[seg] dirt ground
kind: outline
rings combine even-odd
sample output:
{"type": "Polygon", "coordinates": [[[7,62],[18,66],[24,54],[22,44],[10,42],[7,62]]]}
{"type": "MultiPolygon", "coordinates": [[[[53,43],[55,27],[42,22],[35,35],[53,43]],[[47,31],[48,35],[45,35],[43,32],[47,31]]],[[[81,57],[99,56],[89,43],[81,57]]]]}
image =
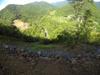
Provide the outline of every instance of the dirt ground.
{"type": "Polygon", "coordinates": [[[100,75],[100,60],[99,56],[97,57],[92,58],[94,59],[89,58],[85,57],[87,58],[75,58],[70,60],[66,60],[62,58],[58,57],[60,58],[54,58],[48,59],[44,58],[40,58],[37,56],[32,56],[34,57],[27,56],[27,57],[20,54],[11,54],[9,55],[6,51],[2,50],[0,50],[0,75],[100,75]]]}

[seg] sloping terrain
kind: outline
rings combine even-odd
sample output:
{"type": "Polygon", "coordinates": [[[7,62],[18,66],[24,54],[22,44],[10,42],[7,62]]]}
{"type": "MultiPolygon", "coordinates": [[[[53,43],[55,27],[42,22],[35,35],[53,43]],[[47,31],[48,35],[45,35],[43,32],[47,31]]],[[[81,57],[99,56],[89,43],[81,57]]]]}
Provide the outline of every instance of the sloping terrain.
{"type": "Polygon", "coordinates": [[[13,20],[17,19],[21,19],[25,21],[28,21],[29,22],[33,20],[33,21],[37,21],[38,19],[39,18],[44,15],[48,13],[48,11],[54,8],[54,6],[49,4],[45,2],[33,2],[35,3],[31,3],[24,5],[16,5],[12,4],[7,6],[7,7],[0,11],[0,23],[3,23],[5,25],[11,25],[13,20]]]}

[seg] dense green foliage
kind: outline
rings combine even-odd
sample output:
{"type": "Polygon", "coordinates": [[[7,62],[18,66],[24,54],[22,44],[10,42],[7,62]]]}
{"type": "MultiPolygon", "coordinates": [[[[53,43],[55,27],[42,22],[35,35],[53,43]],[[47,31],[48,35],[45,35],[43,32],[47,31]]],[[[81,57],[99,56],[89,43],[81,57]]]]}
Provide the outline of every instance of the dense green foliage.
{"type": "Polygon", "coordinates": [[[75,7],[73,10],[73,5],[75,4],[69,4],[62,6],[64,7],[57,8],[54,6],[44,2],[34,2],[36,3],[32,3],[25,5],[10,5],[6,7],[6,8],[1,11],[0,12],[0,34],[16,37],[22,40],[24,39],[28,41],[36,41],[42,39],[46,39],[45,41],[49,40],[62,42],[73,43],[73,44],[77,42],[85,42],[94,43],[100,42],[100,19],[99,21],[100,16],[99,14],[100,12],[98,7],[96,10],[94,3],[85,2],[82,7],[80,3],[75,5],[75,7]],[[25,22],[29,23],[29,28],[23,31],[20,30],[15,27],[15,29],[11,27],[13,27],[13,21],[15,20],[18,19],[25,22]],[[33,39],[34,37],[34,40],[33,39]]]}

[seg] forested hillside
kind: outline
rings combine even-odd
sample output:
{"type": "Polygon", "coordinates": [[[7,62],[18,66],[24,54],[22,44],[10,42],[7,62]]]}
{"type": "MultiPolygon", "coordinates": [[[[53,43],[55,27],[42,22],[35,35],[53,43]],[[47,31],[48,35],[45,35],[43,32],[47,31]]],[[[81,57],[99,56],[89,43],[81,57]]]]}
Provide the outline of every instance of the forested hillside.
{"type": "Polygon", "coordinates": [[[48,11],[54,8],[53,7],[53,6],[45,2],[34,2],[36,3],[32,3],[24,5],[15,5],[11,4],[13,5],[8,5],[6,8],[1,11],[0,12],[0,16],[1,16],[0,20],[2,20],[0,22],[6,24],[11,25],[13,20],[18,19],[20,19],[24,21],[30,21],[28,22],[32,21],[30,22],[38,20],[38,18],[42,17],[43,15],[47,14],[48,11]]]}
{"type": "Polygon", "coordinates": [[[59,2],[55,4],[51,4],[44,2],[33,2],[35,3],[31,3],[24,5],[8,5],[7,7],[0,11],[0,26],[2,30],[1,29],[1,34],[6,35],[6,31],[10,33],[7,33],[8,36],[12,35],[14,37],[18,36],[16,37],[23,39],[24,39],[28,41],[32,41],[32,37],[37,38],[52,40],[61,41],[65,40],[68,42],[75,42],[76,40],[83,41],[86,39],[84,36],[86,35],[87,36],[87,41],[90,42],[98,42],[98,40],[100,40],[100,21],[99,8],[95,8],[100,6],[97,5],[100,3],[96,3],[96,6],[94,2],[92,5],[91,3],[87,3],[82,6],[80,6],[80,4],[75,5],[76,7],[77,8],[73,8],[73,5],[67,2],[64,5],[64,2],[59,3],[59,2]],[[85,27],[84,24],[86,24],[86,29],[83,27],[85,27]],[[6,28],[2,28],[6,26],[9,26],[5,29],[6,28]],[[80,11],[79,14],[76,10],[80,11]],[[84,16],[86,16],[87,19],[86,20],[84,16]],[[78,23],[80,27],[78,28],[78,23]],[[84,30],[84,29],[87,31],[86,33],[84,30]],[[29,40],[27,37],[30,37],[29,40]],[[86,7],[87,5],[88,9],[86,7]],[[63,3],[63,7],[62,5],[63,3]],[[60,6],[61,4],[61,8],[60,6]],[[24,37],[25,35],[26,37],[24,37]]]}

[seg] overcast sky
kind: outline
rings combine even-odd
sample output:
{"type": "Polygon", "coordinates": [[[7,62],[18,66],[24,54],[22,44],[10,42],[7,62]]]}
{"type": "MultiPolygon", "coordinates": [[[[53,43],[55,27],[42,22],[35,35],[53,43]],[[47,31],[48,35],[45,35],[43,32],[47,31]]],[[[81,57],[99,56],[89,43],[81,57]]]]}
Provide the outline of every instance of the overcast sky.
{"type": "MultiPolygon", "coordinates": [[[[0,0],[0,11],[2,9],[9,4],[25,4],[36,1],[45,1],[49,3],[57,2],[62,1],[66,1],[64,0],[0,0]]],[[[96,1],[100,1],[100,0],[93,0],[96,1]]]]}

